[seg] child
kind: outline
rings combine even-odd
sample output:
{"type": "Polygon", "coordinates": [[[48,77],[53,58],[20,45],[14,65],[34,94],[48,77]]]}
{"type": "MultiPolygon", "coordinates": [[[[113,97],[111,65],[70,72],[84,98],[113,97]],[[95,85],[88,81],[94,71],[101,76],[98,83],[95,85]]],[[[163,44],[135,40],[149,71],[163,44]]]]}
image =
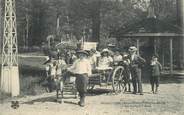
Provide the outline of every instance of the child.
{"type": "Polygon", "coordinates": [[[49,66],[49,75],[47,79],[48,83],[48,88],[49,92],[52,92],[54,89],[54,85],[55,87],[54,83],[55,85],[54,80],[56,76],[56,67],[57,67],[56,63],[57,65],[56,61],[53,61],[49,66]]]}
{"type": "Polygon", "coordinates": [[[62,71],[67,68],[65,67],[67,66],[64,58],[64,57],[63,53],[62,55],[60,55],[58,60],[57,61],[56,73],[56,77],[60,77],[62,75],[62,71]]]}
{"type": "Polygon", "coordinates": [[[117,65],[118,65],[119,62],[123,60],[123,58],[119,51],[115,51],[113,58],[114,64],[117,65]]]}
{"type": "Polygon", "coordinates": [[[130,65],[130,60],[128,56],[128,54],[124,53],[123,58],[123,59],[122,63],[120,63],[124,68],[124,76],[125,84],[124,82],[125,86],[125,91],[131,92],[131,79],[132,81],[130,69],[129,67],[130,65]],[[128,84],[128,89],[127,87],[128,84]]]}
{"type": "Polygon", "coordinates": [[[113,59],[110,55],[110,53],[108,49],[104,49],[103,51],[102,49],[101,56],[98,61],[98,64],[97,69],[106,70],[112,69],[111,65],[113,61],[113,59]]]}
{"type": "Polygon", "coordinates": [[[62,54],[58,57],[60,58],[57,60],[56,75],[55,81],[56,83],[56,87],[58,91],[59,88],[62,92],[63,88],[63,75],[62,77],[63,73],[64,69],[65,70],[67,66],[65,61],[64,58],[64,54],[62,54]]]}
{"type": "Polygon", "coordinates": [[[158,93],[158,89],[159,85],[160,75],[162,68],[161,64],[158,62],[158,58],[155,54],[152,58],[150,66],[151,66],[151,76],[150,81],[152,90],[152,94],[153,93],[157,94],[158,93]],[[156,89],[154,86],[156,85],[156,89]],[[155,90],[153,89],[155,88],[155,90]]]}

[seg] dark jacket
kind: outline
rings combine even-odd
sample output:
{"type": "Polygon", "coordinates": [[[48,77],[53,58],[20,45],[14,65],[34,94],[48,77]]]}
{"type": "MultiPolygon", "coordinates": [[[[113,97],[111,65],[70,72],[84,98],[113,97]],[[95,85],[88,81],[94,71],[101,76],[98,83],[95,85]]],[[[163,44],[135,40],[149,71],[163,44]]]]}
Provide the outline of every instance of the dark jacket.
{"type": "Polygon", "coordinates": [[[133,69],[140,69],[144,66],[146,61],[144,61],[146,60],[141,57],[137,55],[134,56],[134,60],[131,60],[131,55],[129,56],[130,60],[130,68],[133,69]]]}
{"type": "Polygon", "coordinates": [[[156,64],[152,65],[150,65],[151,67],[151,76],[159,76],[161,72],[162,68],[161,64],[157,61],[156,64]]]}

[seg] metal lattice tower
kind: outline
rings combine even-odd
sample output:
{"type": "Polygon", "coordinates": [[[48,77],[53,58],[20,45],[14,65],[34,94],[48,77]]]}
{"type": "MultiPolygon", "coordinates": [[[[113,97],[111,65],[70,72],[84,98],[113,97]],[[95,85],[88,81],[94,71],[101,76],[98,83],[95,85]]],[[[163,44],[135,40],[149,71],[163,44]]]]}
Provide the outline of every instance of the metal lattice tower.
{"type": "Polygon", "coordinates": [[[15,4],[15,0],[5,0],[5,7],[4,24],[3,42],[2,58],[1,79],[1,90],[2,90],[7,93],[9,93],[13,96],[15,96],[19,95],[20,90],[19,81],[18,61],[18,56],[17,39],[16,21],[16,13],[15,4]]]}

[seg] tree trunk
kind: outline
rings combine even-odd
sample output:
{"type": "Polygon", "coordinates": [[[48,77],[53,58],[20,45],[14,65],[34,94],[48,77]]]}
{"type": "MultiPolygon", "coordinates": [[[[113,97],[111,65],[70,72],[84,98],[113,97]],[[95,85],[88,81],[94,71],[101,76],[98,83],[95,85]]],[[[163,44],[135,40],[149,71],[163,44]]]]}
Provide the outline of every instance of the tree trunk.
{"type": "Polygon", "coordinates": [[[183,8],[183,0],[176,0],[177,5],[176,3],[177,11],[177,23],[180,27],[182,25],[183,21],[183,10],[182,12],[183,8]]]}
{"type": "Polygon", "coordinates": [[[101,24],[100,19],[100,5],[101,7],[100,2],[101,4],[100,0],[98,1],[99,0],[95,0],[93,3],[94,8],[93,6],[92,19],[92,39],[91,37],[90,41],[95,42],[100,42],[100,22],[101,24]]]}
{"type": "Polygon", "coordinates": [[[60,16],[61,15],[57,14],[56,25],[56,39],[61,41],[60,36],[60,16]]]}
{"type": "Polygon", "coordinates": [[[25,43],[25,47],[28,47],[29,45],[29,18],[27,14],[26,16],[26,32],[25,43]]]}
{"type": "MultiPolygon", "coordinates": [[[[2,0],[0,0],[0,50],[2,47],[3,34],[2,36],[3,32],[3,17],[2,19],[3,16],[2,7],[3,9],[2,0]]],[[[1,50],[0,51],[1,53],[1,50]]]]}

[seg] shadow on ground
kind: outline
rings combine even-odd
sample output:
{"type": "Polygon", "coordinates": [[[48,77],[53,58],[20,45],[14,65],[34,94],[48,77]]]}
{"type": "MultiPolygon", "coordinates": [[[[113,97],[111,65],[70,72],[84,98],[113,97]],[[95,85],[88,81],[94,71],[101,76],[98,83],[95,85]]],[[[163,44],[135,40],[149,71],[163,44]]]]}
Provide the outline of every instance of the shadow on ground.
{"type": "MultiPolygon", "coordinates": [[[[174,75],[168,75],[164,74],[166,75],[161,75],[160,78],[160,83],[163,84],[178,83],[176,84],[184,83],[184,76],[174,75]]],[[[142,79],[143,83],[150,83],[150,74],[148,72],[144,72],[147,70],[143,70],[142,73],[142,79]]]]}
{"type": "MultiPolygon", "coordinates": [[[[56,95],[53,95],[51,96],[38,98],[38,99],[33,100],[22,103],[25,104],[30,104],[31,105],[38,102],[44,103],[45,102],[50,102],[57,103],[58,102],[56,98],[56,95]]],[[[107,94],[113,91],[111,89],[95,88],[97,89],[89,90],[88,91],[87,96],[94,96],[98,95],[107,94]]],[[[78,99],[73,95],[64,95],[63,100],[64,98],[64,103],[73,104],[78,104],[76,103],[75,103],[69,100],[72,99],[78,99]]]]}
{"type": "Polygon", "coordinates": [[[86,95],[92,96],[104,94],[111,93],[112,91],[112,89],[108,88],[110,89],[105,88],[101,87],[103,88],[95,88],[91,90],[88,90],[88,94],[86,95]]]}
{"type": "Polygon", "coordinates": [[[30,104],[31,105],[35,103],[36,102],[42,102],[40,103],[49,102],[57,102],[56,99],[56,97],[52,96],[48,96],[50,97],[46,97],[42,98],[44,97],[33,100],[22,103],[25,104],[30,104]]]}

